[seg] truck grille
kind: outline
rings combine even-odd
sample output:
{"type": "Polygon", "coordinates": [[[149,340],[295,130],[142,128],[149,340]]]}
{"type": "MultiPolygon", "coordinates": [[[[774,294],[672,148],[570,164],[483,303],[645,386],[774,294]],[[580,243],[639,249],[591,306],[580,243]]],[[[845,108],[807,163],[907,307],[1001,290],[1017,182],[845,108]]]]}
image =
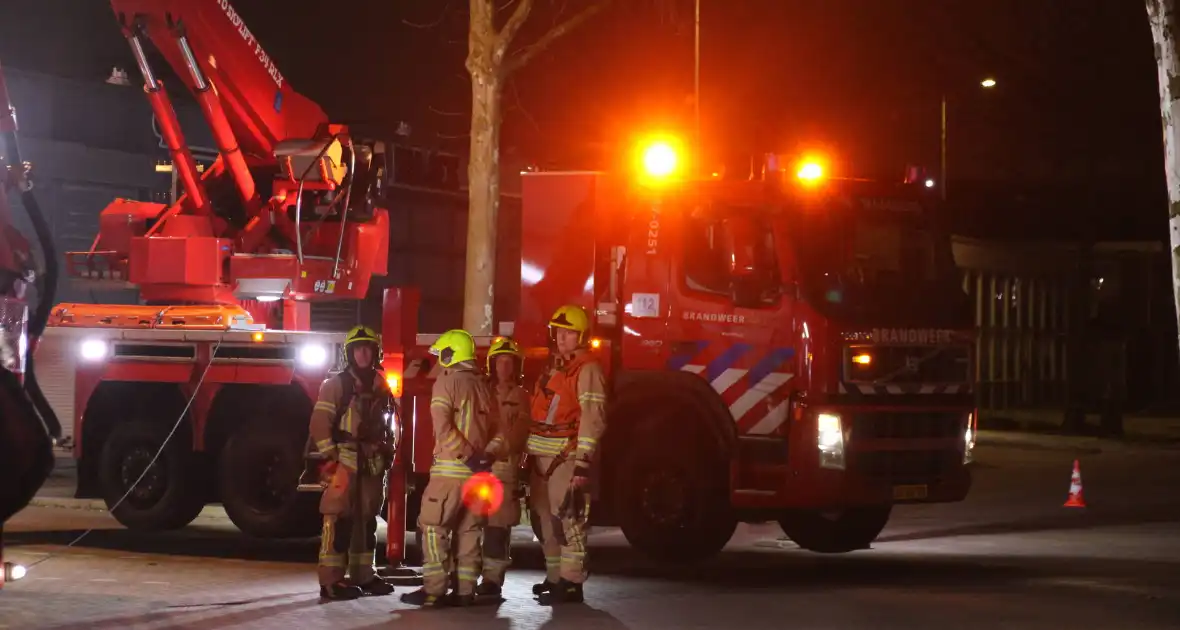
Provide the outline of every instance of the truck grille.
{"type": "Polygon", "coordinates": [[[946,475],[961,463],[961,454],[947,450],[938,451],[880,451],[860,452],[853,454],[850,468],[856,473],[870,478],[886,480],[894,483],[917,482],[930,482],[946,475]]]}
{"type": "Polygon", "coordinates": [[[964,384],[970,382],[970,348],[964,345],[946,346],[900,346],[873,345],[869,346],[850,346],[845,359],[845,380],[852,383],[897,384],[917,384],[921,383],[938,384],[964,384]],[[867,364],[854,363],[852,357],[859,354],[868,354],[872,361],[867,364]]]}
{"type": "Polygon", "coordinates": [[[926,439],[949,438],[963,436],[965,429],[965,414],[956,412],[866,412],[851,414],[850,440],[867,439],[926,439]]]}

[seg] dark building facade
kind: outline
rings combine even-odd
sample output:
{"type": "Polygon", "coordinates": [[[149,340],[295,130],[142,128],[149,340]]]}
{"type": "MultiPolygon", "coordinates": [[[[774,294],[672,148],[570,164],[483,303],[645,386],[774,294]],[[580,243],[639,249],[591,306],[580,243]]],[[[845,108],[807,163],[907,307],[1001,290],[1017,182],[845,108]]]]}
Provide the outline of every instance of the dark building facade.
{"type": "Polygon", "coordinates": [[[963,289],[974,298],[979,336],[976,357],[976,378],[981,407],[994,410],[1020,408],[1061,408],[1071,404],[1095,413],[1109,402],[1128,412],[1168,403],[1177,377],[1176,327],[1170,280],[1170,261],[1162,241],[1076,243],[987,241],[956,237],[955,258],[963,273],[963,289]]]}

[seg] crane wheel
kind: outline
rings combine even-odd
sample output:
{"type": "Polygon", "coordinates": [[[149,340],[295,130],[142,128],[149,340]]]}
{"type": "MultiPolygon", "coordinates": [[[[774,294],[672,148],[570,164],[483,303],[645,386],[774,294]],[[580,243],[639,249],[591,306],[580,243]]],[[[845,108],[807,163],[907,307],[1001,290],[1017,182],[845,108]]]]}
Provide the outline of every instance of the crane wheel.
{"type": "Polygon", "coordinates": [[[187,525],[198,516],[204,506],[206,494],[201,486],[200,466],[190,448],[183,428],[177,430],[164,449],[160,448],[168,434],[169,427],[144,421],[130,421],[115,425],[107,437],[100,454],[99,473],[103,499],[118,521],[130,530],[153,531],[178,529],[187,525]],[[136,481],[159,450],[159,456],[136,486],[128,494],[128,490],[136,481]]]}
{"type": "Polygon", "coordinates": [[[221,452],[218,475],[221,500],[230,520],[245,534],[259,538],[308,537],[318,535],[323,520],[318,509],[320,493],[299,492],[296,487],[304,466],[302,448],[306,436],[263,426],[247,426],[232,435],[221,452]]]}

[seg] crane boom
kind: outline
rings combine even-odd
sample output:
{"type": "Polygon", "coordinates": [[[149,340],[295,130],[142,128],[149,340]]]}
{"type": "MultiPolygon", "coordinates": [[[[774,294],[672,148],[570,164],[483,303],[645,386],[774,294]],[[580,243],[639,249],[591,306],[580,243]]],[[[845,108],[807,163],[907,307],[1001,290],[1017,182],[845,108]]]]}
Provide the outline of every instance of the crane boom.
{"type": "Polygon", "coordinates": [[[319,105],[295,92],[228,0],[110,0],[143,77],[145,94],[156,116],[184,194],[167,205],[119,198],[102,212],[99,234],[89,251],[67,253],[67,270],[74,278],[135,284],[148,303],[233,305],[242,300],[306,301],[363,298],[372,276],[386,274],[388,253],[388,213],[374,201],[384,170],[382,144],[354,139],[345,126],[331,124],[319,105]],[[200,173],[187,145],[171,102],[146,53],[147,44],[154,46],[197,100],[220,153],[210,168],[200,173]]]}
{"type": "Polygon", "coordinates": [[[272,162],[276,144],[291,138],[312,138],[329,120],[319,105],[293,90],[273,60],[227,0],[112,0],[111,4],[124,28],[132,26],[136,17],[141,17],[142,30],[193,93],[205,90],[188,69],[190,61],[175,40],[175,28],[179,26],[187,37],[192,57],[202,73],[215,84],[232,132],[244,154],[265,163],[272,162]]]}

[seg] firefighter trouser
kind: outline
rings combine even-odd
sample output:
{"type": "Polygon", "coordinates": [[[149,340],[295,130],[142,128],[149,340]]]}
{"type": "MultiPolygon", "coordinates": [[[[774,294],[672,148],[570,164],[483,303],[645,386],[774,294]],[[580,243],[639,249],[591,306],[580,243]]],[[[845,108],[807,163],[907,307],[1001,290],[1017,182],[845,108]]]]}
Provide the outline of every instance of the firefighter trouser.
{"type": "Polygon", "coordinates": [[[484,581],[504,585],[506,571],[511,564],[511,529],[520,522],[521,503],[517,496],[517,485],[515,473],[508,475],[497,475],[503,487],[503,500],[497,511],[489,515],[483,536],[483,567],[482,574],[484,581]]]}
{"type": "Polygon", "coordinates": [[[361,498],[359,515],[353,512],[351,483],[356,477],[340,466],[321,500],[321,511],[324,515],[318,566],[318,577],[321,585],[331,585],[345,578],[346,572],[352,583],[360,585],[370,582],[374,577],[377,519],[384,497],[384,476],[366,476],[361,478],[361,498]]]}
{"type": "Polygon", "coordinates": [[[466,509],[462,500],[462,487],[465,480],[432,476],[423,493],[418,525],[423,532],[423,571],[424,587],[427,593],[438,596],[444,596],[448,592],[449,571],[453,566],[457,576],[457,590],[460,595],[472,595],[480,573],[481,563],[480,537],[484,519],[466,509]],[[452,561],[452,545],[456,546],[452,561]]]}
{"type": "Polygon", "coordinates": [[[530,473],[530,494],[531,506],[540,522],[542,534],[542,543],[546,564],[546,579],[555,583],[560,578],[575,583],[583,583],[588,575],[586,568],[586,526],[589,516],[589,501],[585,502],[586,508],[578,515],[559,515],[558,511],[570,490],[574,468],[574,461],[571,457],[558,465],[547,480],[544,475],[554,461],[553,457],[538,456],[534,458],[534,464],[530,473]]]}

